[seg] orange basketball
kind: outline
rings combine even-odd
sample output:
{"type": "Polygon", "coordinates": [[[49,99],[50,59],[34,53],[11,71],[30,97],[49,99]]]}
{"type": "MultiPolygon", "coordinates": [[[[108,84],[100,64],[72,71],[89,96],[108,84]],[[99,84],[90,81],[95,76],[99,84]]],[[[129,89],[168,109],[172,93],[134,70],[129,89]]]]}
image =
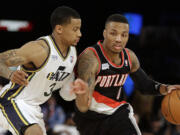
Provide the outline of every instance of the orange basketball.
{"type": "Polygon", "coordinates": [[[172,92],[164,97],[161,104],[161,111],[165,119],[169,122],[176,125],[180,125],[180,90],[173,90],[172,92]]]}

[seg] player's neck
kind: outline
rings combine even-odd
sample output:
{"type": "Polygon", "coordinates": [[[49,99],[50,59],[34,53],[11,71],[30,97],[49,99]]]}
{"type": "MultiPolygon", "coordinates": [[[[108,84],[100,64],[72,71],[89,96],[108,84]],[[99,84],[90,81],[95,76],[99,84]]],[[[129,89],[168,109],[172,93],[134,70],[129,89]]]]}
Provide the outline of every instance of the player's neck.
{"type": "Polygon", "coordinates": [[[53,37],[58,47],[63,55],[66,56],[67,52],[67,51],[69,47],[68,45],[64,44],[60,38],[57,38],[57,35],[53,33],[52,32],[52,37],[53,37]]]}

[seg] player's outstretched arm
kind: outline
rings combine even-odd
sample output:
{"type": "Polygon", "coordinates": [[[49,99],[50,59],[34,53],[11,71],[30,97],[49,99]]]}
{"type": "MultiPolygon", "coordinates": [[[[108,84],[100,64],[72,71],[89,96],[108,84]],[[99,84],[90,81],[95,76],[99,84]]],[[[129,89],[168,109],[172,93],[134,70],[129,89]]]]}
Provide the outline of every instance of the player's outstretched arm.
{"type": "Polygon", "coordinates": [[[44,53],[46,52],[44,48],[42,47],[43,41],[32,41],[22,46],[21,48],[9,50],[4,52],[0,53],[0,76],[1,76],[21,85],[25,85],[28,83],[24,80],[27,75],[27,74],[22,71],[15,71],[15,72],[10,70],[9,67],[14,66],[24,65],[32,62],[33,63],[38,65],[41,61],[37,61],[37,57],[41,56],[43,58],[44,53]]]}
{"type": "Polygon", "coordinates": [[[95,84],[95,76],[97,72],[98,68],[98,62],[95,55],[92,50],[88,49],[86,50],[85,50],[83,54],[82,53],[78,60],[78,70],[77,68],[78,76],[79,79],[78,79],[73,83],[74,87],[77,86],[81,87],[81,91],[87,91],[83,94],[75,94],[77,95],[76,100],[76,105],[80,112],[86,112],[89,108],[91,99],[95,84]]]}
{"type": "Polygon", "coordinates": [[[144,94],[159,95],[165,95],[169,93],[173,90],[179,89],[180,91],[180,85],[168,85],[160,83],[151,79],[143,70],[144,69],[141,69],[139,61],[137,57],[133,51],[129,49],[128,48],[132,64],[131,71],[130,75],[135,83],[135,84],[140,91],[144,94]]]}
{"type": "Polygon", "coordinates": [[[21,49],[12,49],[14,50],[9,50],[5,52],[1,53],[0,54],[0,76],[4,77],[5,78],[9,79],[12,73],[12,72],[8,67],[12,66],[16,66],[26,63],[26,58],[20,55],[19,53],[21,49]]]}

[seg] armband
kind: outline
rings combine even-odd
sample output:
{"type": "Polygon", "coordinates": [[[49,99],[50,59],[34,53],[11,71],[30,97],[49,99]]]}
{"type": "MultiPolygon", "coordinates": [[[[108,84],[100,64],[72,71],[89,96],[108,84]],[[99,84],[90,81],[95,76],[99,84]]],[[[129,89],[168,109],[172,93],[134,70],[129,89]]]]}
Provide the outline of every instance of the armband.
{"type": "Polygon", "coordinates": [[[160,93],[160,89],[161,83],[155,81],[148,77],[148,75],[143,71],[144,70],[140,68],[135,72],[131,73],[130,75],[133,80],[135,84],[135,87],[141,91],[141,93],[145,94],[156,95],[161,95],[160,93]]]}

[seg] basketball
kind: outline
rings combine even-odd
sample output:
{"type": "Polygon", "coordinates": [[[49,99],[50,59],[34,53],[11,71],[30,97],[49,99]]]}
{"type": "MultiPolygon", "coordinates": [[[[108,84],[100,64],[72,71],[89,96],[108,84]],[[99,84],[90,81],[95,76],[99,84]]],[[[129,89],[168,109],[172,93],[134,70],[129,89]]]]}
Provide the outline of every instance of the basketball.
{"type": "Polygon", "coordinates": [[[176,125],[180,125],[180,90],[173,90],[172,92],[164,97],[161,103],[161,111],[165,119],[169,122],[176,125]]]}

